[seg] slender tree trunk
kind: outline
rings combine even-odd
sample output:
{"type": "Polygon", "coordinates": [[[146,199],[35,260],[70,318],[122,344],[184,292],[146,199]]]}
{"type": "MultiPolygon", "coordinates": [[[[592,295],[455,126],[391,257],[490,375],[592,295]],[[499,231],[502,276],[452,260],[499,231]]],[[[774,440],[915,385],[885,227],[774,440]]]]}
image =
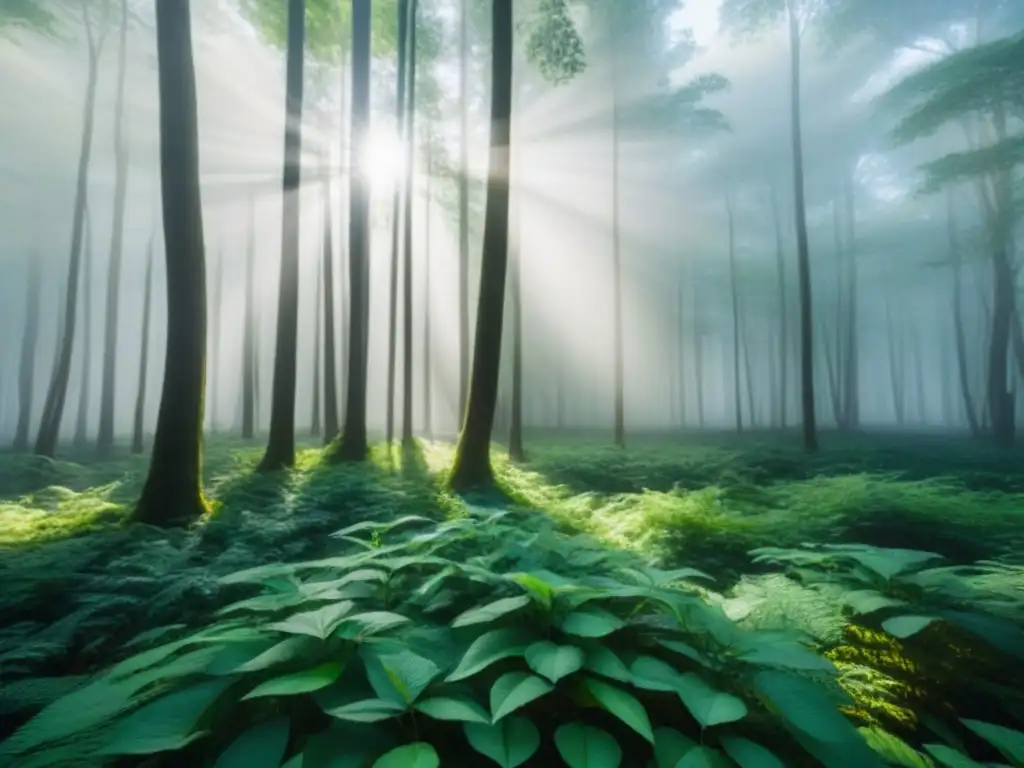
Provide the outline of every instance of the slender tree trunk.
{"type": "Polygon", "coordinates": [[[494,0],[492,7],[492,73],[489,170],[485,215],[484,242],[473,363],[473,373],[465,420],[458,443],[450,479],[452,489],[461,490],[490,483],[494,480],[489,450],[498,390],[508,251],[510,122],[512,117],[512,67],[513,29],[511,0],[494,0]]]}
{"type": "Polygon", "coordinates": [[[852,178],[847,178],[844,190],[844,195],[846,210],[846,239],[845,256],[847,272],[846,281],[846,329],[845,348],[844,417],[846,429],[859,429],[860,404],[859,399],[859,350],[858,327],[859,318],[858,305],[858,273],[856,261],[856,222],[855,195],[852,178]]]}
{"type": "Polygon", "coordinates": [[[119,327],[119,309],[124,227],[127,197],[128,169],[128,154],[124,135],[125,123],[124,119],[128,14],[128,0],[121,0],[121,14],[118,62],[118,80],[115,110],[114,144],[115,166],[115,184],[113,221],[108,269],[100,411],[97,439],[97,450],[100,455],[107,455],[113,447],[116,393],[117,338],[119,327]]]}
{"type": "Polygon", "coordinates": [[[618,42],[613,29],[611,47],[612,127],[612,171],[611,175],[612,201],[613,299],[614,346],[614,443],[621,448],[625,448],[624,399],[624,342],[623,321],[620,232],[619,169],[619,96],[618,71],[618,42]]]}
{"type": "Polygon", "coordinates": [[[352,0],[352,61],[350,157],[349,260],[350,287],[349,316],[349,352],[344,432],[335,458],[342,460],[363,461],[367,453],[366,403],[367,397],[367,354],[369,295],[369,208],[370,184],[364,154],[355,149],[364,145],[369,133],[371,0],[352,0]]]}
{"type": "MultiPolygon", "coordinates": [[[[521,155],[521,144],[517,141],[519,133],[518,119],[512,145],[510,192],[510,204],[509,271],[512,331],[512,385],[509,442],[509,456],[512,461],[523,463],[526,459],[523,442],[523,334],[521,224],[521,192],[519,171],[522,167],[521,155]]],[[[514,106],[518,107],[518,97],[514,106]]]]}
{"type": "Polygon", "coordinates": [[[424,303],[423,340],[423,392],[424,434],[429,439],[433,437],[432,409],[432,375],[431,336],[431,236],[433,158],[432,136],[429,130],[427,139],[426,178],[424,228],[424,303]]]}
{"type": "MultiPolygon", "coordinates": [[[[386,432],[385,441],[389,451],[394,437],[394,419],[396,378],[398,283],[402,219],[402,195],[410,193],[404,189],[401,180],[395,178],[393,182],[391,259],[389,281],[389,320],[386,404],[386,432]]],[[[399,142],[404,145],[406,138],[406,93],[408,81],[408,64],[409,46],[408,31],[411,0],[400,0],[396,5],[398,16],[398,46],[396,76],[396,119],[399,142]]]]}
{"type": "Polygon", "coordinates": [[[828,385],[828,392],[834,420],[840,429],[843,425],[843,416],[841,406],[841,401],[838,366],[836,360],[839,354],[832,346],[832,341],[824,326],[822,326],[823,355],[824,359],[828,385]]]}
{"type": "Polygon", "coordinates": [[[85,19],[89,48],[87,84],[72,225],[72,236],[62,333],[57,359],[44,407],[34,450],[36,454],[53,458],[56,452],[67,392],[73,348],[78,290],[80,272],[88,178],[94,129],[99,60],[107,25],[104,18],[98,31],[94,31],[88,15],[88,8],[84,6],[85,19]]]}
{"type": "Polygon", "coordinates": [[[755,384],[753,374],[749,338],[749,328],[747,323],[746,312],[741,304],[740,309],[740,321],[741,335],[740,340],[742,348],[744,368],[748,401],[748,420],[751,428],[758,429],[758,416],[756,406],[755,384]]]}
{"type": "Polygon", "coordinates": [[[846,376],[845,353],[845,343],[848,307],[846,299],[846,274],[845,269],[846,253],[842,235],[841,215],[838,198],[834,198],[832,204],[834,245],[836,253],[835,334],[834,345],[825,344],[826,355],[831,356],[828,361],[830,378],[829,388],[834,418],[838,429],[845,429],[847,425],[847,415],[845,409],[845,382],[846,376]]]}
{"type": "Polygon", "coordinates": [[[19,404],[15,437],[13,446],[16,451],[22,452],[28,449],[35,385],[35,373],[41,309],[41,294],[42,280],[41,267],[42,259],[38,254],[30,253],[27,266],[25,318],[19,361],[18,396],[19,404]]]}
{"type": "Polygon", "coordinates": [[[813,339],[813,309],[808,234],[806,220],[800,97],[801,73],[801,50],[799,22],[792,0],[787,0],[787,12],[789,27],[791,63],[791,116],[795,225],[797,241],[800,307],[801,371],[801,400],[803,443],[805,451],[815,453],[818,449],[814,389],[813,339]]]}
{"type": "Polygon", "coordinates": [[[911,334],[911,346],[913,353],[913,359],[917,406],[918,423],[925,426],[928,422],[928,416],[927,399],[924,378],[924,368],[922,356],[920,331],[915,325],[911,334]]]}
{"type": "Polygon", "coordinates": [[[323,288],[323,317],[316,322],[323,322],[324,343],[323,348],[323,378],[324,434],[326,443],[333,440],[338,433],[339,427],[335,323],[334,308],[335,300],[334,295],[333,246],[331,212],[331,194],[329,174],[325,174],[323,189],[324,203],[323,201],[324,214],[322,240],[321,280],[323,288]]]}
{"type": "Polygon", "coordinates": [[[148,250],[143,302],[143,311],[141,337],[140,364],[137,393],[134,416],[132,452],[140,455],[144,449],[144,435],[145,401],[148,368],[152,289],[155,246],[154,248],[155,232],[150,238],[148,250]]]}
{"type": "Polygon", "coordinates": [[[740,338],[739,304],[737,268],[735,254],[735,233],[734,214],[731,200],[727,191],[725,199],[727,216],[728,236],[728,251],[732,321],[733,379],[733,390],[735,427],[736,433],[741,433],[743,429],[743,417],[741,399],[740,338]]]}
{"type": "MultiPolygon", "coordinates": [[[[336,386],[337,400],[339,407],[347,402],[348,357],[348,343],[349,337],[345,314],[345,310],[348,305],[347,278],[349,263],[347,257],[347,240],[345,236],[348,225],[348,208],[351,198],[350,182],[353,171],[349,168],[341,176],[339,183],[338,231],[337,300],[337,352],[338,370],[336,386]]],[[[340,118],[339,122],[340,146],[339,162],[343,164],[345,160],[351,157],[349,146],[349,133],[351,117],[349,112],[350,70],[348,55],[342,57],[340,92],[340,118]]],[[[329,441],[335,438],[335,433],[330,433],[326,436],[329,441]]]]}
{"type": "Polygon", "coordinates": [[[459,381],[458,420],[463,420],[466,416],[468,397],[470,362],[470,313],[469,290],[469,190],[468,186],[469,160],[469,9],[471,0],[460,0],[460,150],[458,184],[459,227],[458,231],[459,263],[458,269],[459,281],[459,381]]]}
{"type": "Polygon", "coordinates": [[[898,426],[902,426],[905,422],[904,377],[904,368],[905,362],[903,353],[902,334],[902,326],[897,327],[893,320],[890,302],[887,298],[885,306],[891,389],[892,393],[895,418],[898,426]]]}
{"type": "Polygon", "coordinates": [[[789,345],[788,322],[789,304],[787,297],[782,233],[777,195],[774,185],[771,189],[771,203],[774,227],[778,301],[779,307],[779,394],[778,404],[780,427],[784,429],[788,426],[787,409],[789,398],[788,380],[789,362],[789,345]]]}
{"type": "Polygon", "coordinates": [[[321,333],[321,319],[323,312],[323,292],[322,271],[316,269],[315,276],[315,294],[313,356],[312,395],[310,435],[316,437],[321,435],[321,356],[322,352],[321,333]]]}
{"type": "Polygon", "coordinates": [[[208,368],[208,384],[210,408],[210,421],[209,426],[211,434],[216,434],[218,430],[218,397],[220,374],[220,362],[221,332],[220,328],[221,310],[223,302],[223,287],[224,253],[221,249],[217,254],[217,262],[214,274],[213,303],[210,311],[211,321],[211,343],[210,358],[208,368]]]}
{"type": "Polygon", "coordinates": [[[962,262],[960,250],[956,235],[956,227],[952,191],[947,196],[948,237],[952,267],[953,295],[953,316],[956,350],[957,373],[965,417],[972,435],[979,436],[982,431],[973,397],[967,354],[967,345],[963,314],[962,283],[962,262]]]}
{"type": "Polygon", "coordinates": [[[84,235],[84,259],[81,289],[83,301],[82,323],[83,327],[82,377],[73,445],[77,448],[83,448],[88,442],[88,422],[91,388],[92,348],[92,298],[93,276],[93,232],[89,210],[87,205],[85,214],[84,235]]]}
{"type": "Polygon", "coordinates": [[[305,35],[305,0],[289,0],[286,87],[286,125],[284,147],[282,243],[273,385],[271,404],[270,431],[266,451],[257,469],[261,471],[272,471],[293,466],[295,459],[295,422],[299,281],[301,144],[301,127],[303,107],[303,82],[305,35]]]}
{"type": "Polygon", "coordinates": [[[416,57],[417,53],[416,30],[418,1],[411,0],[408,36],[408,82],[405,184],[404,258],[403,337],[404,348],[403,367],[403,423],[402,440],[403,450],[410,450],[414,447],[413,436],[413,228],[414,173],[415,109],[416,57]]]}
{"type": "Polygon", "coordinates": [[[246,257],[245,298],[242,361],[242,437],[246,440],[253,440],[255,427],[257,378],[256,363],[256,322],[255,299],[255,201],[250,193],[249,202],[249,218],[246,257]]]}
{"type": "Polygon", "coordinates": [[[701,305],[699,300],[700,292],[697,286],[697,281],[691,277],[693,316],[692,328],[694,353],[693,358],[698,429],[703,429],[705,425],[704,391],[703,340],[701,322],[701,305]]]}
{"type": "Polygon", "coordinates": [[[165,248],[168,318],[163,388],[149,470],[134,516],[137,521],[160,526],[174,526],[193,520],[208,511],[202,488],[203,409],[206,342],[206,293],[196,91],[191,38],[189,0],[156,0],[156,16],[160,112],[162,199],[165,248]]]}

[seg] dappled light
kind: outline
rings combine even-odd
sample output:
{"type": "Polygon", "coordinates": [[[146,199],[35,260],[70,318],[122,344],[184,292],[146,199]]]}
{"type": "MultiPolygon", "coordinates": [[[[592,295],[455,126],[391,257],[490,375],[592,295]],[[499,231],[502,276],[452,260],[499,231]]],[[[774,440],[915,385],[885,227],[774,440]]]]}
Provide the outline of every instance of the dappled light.
{"type": "Polygon", "coordinates": [[[1018,441],[1024,377],[1024,330],[1017,291],[1024,239],[1024,4],[991,0],[0,0],[0,765],[18,768],[427,768],[495,765],[583,768],[1024,768],[1024,459],[1018,441]]]}

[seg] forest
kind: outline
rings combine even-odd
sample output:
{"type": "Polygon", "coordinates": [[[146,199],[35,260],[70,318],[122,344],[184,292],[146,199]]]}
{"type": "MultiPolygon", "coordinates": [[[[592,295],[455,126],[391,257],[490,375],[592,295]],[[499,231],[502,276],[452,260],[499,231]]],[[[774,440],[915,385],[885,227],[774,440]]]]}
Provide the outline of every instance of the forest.
{"type": "Polygon", "coordinates": [[[1024,236],[1024,2],[1013,0],[0,0],[0,766],[16,768],[517,768],[1024,768],[1024,455],[1017,443],[1024,392],[1024,313],[1018,309],[1024,236]]]}

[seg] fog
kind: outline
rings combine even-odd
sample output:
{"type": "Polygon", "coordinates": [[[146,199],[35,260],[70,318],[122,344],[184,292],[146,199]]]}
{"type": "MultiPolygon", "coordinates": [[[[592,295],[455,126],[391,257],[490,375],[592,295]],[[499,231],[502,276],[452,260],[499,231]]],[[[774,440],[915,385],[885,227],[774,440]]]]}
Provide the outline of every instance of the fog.
{"type": "MultiPolygon", "coordinates": [[[[624,119],[619,135],[619,236],[623,263],[626,430],[734,426],[734,337],[727,199],[733,211],[738,310],[748,363],[740,356],[744,424],[778,425],[780,399],[786,399],[789,426],[798,422],[797,282],[789,98],[789,40],[783,23],[741,39],[720,27],[717,0],[693,0],[670,18],[663,39],[678,42],[688,29],[696,48],[682,63],[660,50],[629,57],[619,110],[625,114],[661,86],[716,72],[730,84],[700,101],[724,117],[724,130],[624,119]],[[789,339],[786,393],[779,393],[780,315],[773,194],[778,203],[789,339]]],[[[898,147],[890,135],[902,115],[879,97],[892,83],[933,59],[925,33],[900,47],[866,32],[839,47],[811,22],[804,34],[802,98],[807,214],[814,300],[818,417],[825,428],[834,425],[828,362],[840,342],[837,228],[856,265],[856,351],[860,422],[866,427],[966,428],[955,365],[948,211],[953,211],[965,268],[962,301],[969,373],[976,397],[983,391],[990,276],[983,246],[981,212],[969,186],[925,194],[919,165],[964,147],[956,126],[898,147]],[[904,373],[903,413],[893,403],[893,359],[904,373]]],[[[521,192],[519,235],[523,270],[524,418],[526,427],[612,427],[614,360],[611,96],[608,65],[596,23],[583,11],[576,19],[586,50],[586,71],[565,85],[544,84],[524,63],[515,75],[529,80],[513,124],[513,187],[521,192]]],[[[240,427],[245,269],[251,199],[255,209],[260,428],[268,426],[280,265],[285,58],[230,0],[193,0],[210,323],[207,428],[228,433],[240,427]]],[[[0,441],[12,440],[18,415],[18,363],[25,322],[27,260],[42,262],[43,310],[35,356],[34,431],[55,360],[67,272],[87,70],[86,41],[70,11],[59,38],[11,28],[0,35],[0,441]]],[[[152,3],[136,2],[128,38],[125,124],[129,169],[117,345],[115,429],[130,435],[139,368],[147,246],[155,236],[156,262],[146,429],[154,428],[163,371],[166,316],[159,192],[158,101],[152,3]]],[[[422,419],[425,291],[429,281],[434,429],[454,433],[458,426],[458,227],[453,174],[429,169],[423,133],[416,149],[414,220],[416,419],[422,419]]],[[[334,243],[348,243],[343,219],[347,167],[338,111],[342,67],[308,59],[303,130],[302,231],[297,421],[301,431],[311,426],[324,171],[322,153],[328,147],[334,243]]],[[[369,427],[382,429],[385,411],[392,190],[402,165],[394,118],[394,62],[375,49],[371,159],[373,178],[369,427]]],[[[88,191],[91,281],[90,435],[98,420],[107,270],[114,218],[114,146],[118,35],[114,23],[102,51],[88,191]]],[[[457,33],[449,0],[422,0],[443,38],[438,55],[422,65],[441,95],[416,118],[438,138],[437,166],[457,160],[459,131],[457,33]]],[[[471,308],[476,306],[487,160],[487,24],[476,30],[470,104],[470,268],[471,308]]],[[[62,436],[71,437],[82,384],[82,302],[62,436]]],[[[1019,15],[993,16],[981,36],[987,41],[1021,30],[1019,15]]],[[[336,250],[335,277],[343,295],[335,316],[339,335],[347,323],[346,272],[336,250]]],[[[969,38],[960,20],[943,30],[953,40],[969,38]]],[[[504,404],[511,373],[502,369],[504,404]]]]}

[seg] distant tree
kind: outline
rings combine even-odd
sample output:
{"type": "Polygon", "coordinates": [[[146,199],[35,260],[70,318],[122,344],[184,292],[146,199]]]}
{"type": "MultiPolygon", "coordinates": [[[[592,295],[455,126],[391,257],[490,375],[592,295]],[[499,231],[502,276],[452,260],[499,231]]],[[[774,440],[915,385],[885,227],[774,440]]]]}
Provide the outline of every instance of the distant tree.
{"type": "Polygon", "coordinates": [[[293,466],[295,458],[295,416],[298,322],[299,280],[301,146],[302,124],[304,54],[305,48],[305,0],[289,0],[286,87],[286,122],[284,152],[282,231],[282,246],[278,298],[277,331],[275,350],[270,429],[266,451],[258,466],[260,471],[272,471],[293,466]]]}
{"type": "Polygon", "coordinates": [[[143,301],[143,314],[141,328],[140,357],[139,374],[133,424],[133,430],[132,453],[141,454],[144,449],[144,436],[145,406],[148,371],[149,349],[152,308],[152,289],[155,254],[154,239],[155,241],[155,231],[150,237],[147,253],[147,261],[143,301]]]}
{"type": "Polygon", "coordinates": [[[339,427],[336,350],[334,309],[335,305],[331,213],[330,179],[325,176],[323,187],[323,205],[324,209],[320,279],[323,291],[322,318],[324,335],[323,354],[323,386],[322,390],[324,419],[324,434],[326,442],[332,440],[336,437],[339,427]]]}
{"type": "Polygon", "coordinates": [[[209,426],[212,434],[216,434],[218,430],[218,400],[220,376],[221,342],[221,329],[220,325],[223,302],[224,251],[220,248],[217,252],[214,271],[212,303],[210,310],[210,355],[207,378],[208,382],[208,396],[210,403],[210,417],[209,426]]]}
{"type": "Polygon", "coordinates": [[[206,286],[199,160],[198,114],[192,47],[190,0],[156,0],[156,27],[160,108],[161,186],[165,251],[168,313],[164,379],[148,475],[133,517],[138,521],[163,527],[184,524],[206,513],[208,509],[202,488],[203,418],[206,345],[206,286]]]}
{"type": "Polygon", "coordinates": [[[415,122],[416,109],[417,51],[418,0],[411,0],[408,36],[408,91],[406,103],[405,172],[404,230],[403,303],[403,414],[402,445],[404,452],[413,449],[413,249],[414,149],[416,134],[415,122]]]}
{"type": "Polygon", "coordinates": [[[253,439],[255,432],[255,422],[257,414],[257,338],[255,296],[255,200],[250,193],[248,204],[248,232],[246,250],[244,316],[242,362],[242,438],[248,440],[253,439]]]}
{"type": "Polygon", "coordinates": [[[0,5],[0,33],[9,30],[23,29],[39,33],[52,34],[58,30],[58,17],[50,3],[43,0],[4,0],[0,5]]]}
{"type": "Polygon", "coordinates": [[[76,448],[84,447],[88,441],[88,423],[91,387],[92,359],[92,310],[93,276],[93,230],[87,206],[84,230],[84,261],[81,286],[83,301],[82,321],[83,327],[82,366],[78,408],[73,443],[76,448]]]}
{"type": "Polygon", "coordinates": [[[18,395],[19,403],[15,437],[13,446],[16,451],[24,451],[28,449],[35,387],[35,375],[41,306],[42,281],[41,256],[35,252],[30,252],[27,258],[27,274],[25,296],[25,316],[19,362],[18,395]]]}

